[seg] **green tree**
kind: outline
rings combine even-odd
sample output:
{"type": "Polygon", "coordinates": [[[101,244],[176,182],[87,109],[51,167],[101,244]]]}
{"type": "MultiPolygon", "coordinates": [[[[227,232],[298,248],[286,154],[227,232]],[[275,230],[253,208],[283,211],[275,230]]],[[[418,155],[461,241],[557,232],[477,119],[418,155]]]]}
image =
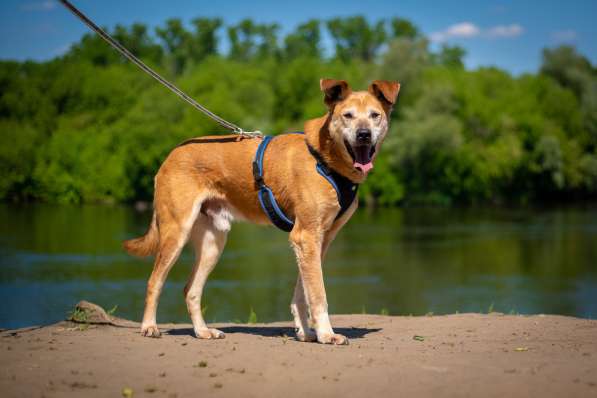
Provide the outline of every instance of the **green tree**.
{"type": "Polygon", "coordinates": [[[398,38],[391,41],[386,52],[383,54],[382,59],[375,73],[376,78],[399,81],[401,83],[400,104],[395,115],[399,115],[405,107],[412,104],[416,99],[421,89],[422,81],[422,77],[425,71],[431,64],[431,55],[428,48],[428,42],[424,39],[411,40],[411,39],[398,38]]]}
{"type": "Polygon", "coordinates": [[[248,61],[258,57],[261,59],[272,56],[276,56],[278,51],[277,38],[276,34],[279,29],[278,24],[255,24],[251,19],[244,19],[234,26],[228,27],[228,33],[230,44],[230,50],[229,57],[234,60],[241,61],[248,61]]]}
{"type": "Polygon", "coordinates": [[[595,77],[595,72],[591,64],[587,58],[577,53],[574,47],[565,45],[551,49],[547,48],[543,50],[543,60],[541,68],[541,73],[551,76],[563,86],[570,89],[580,98],[581,98],[586,88],[590,88],[589,81],[595,77]]]}
{"type": "MultiPolygon", "coordinates": [[[[75,62],[83,60],[99,66],[104,66],[115,63],[121,62],[120,55],[113,50],[104,40],[94,33],[86,33],[78,43],[72,45],[65,57],[72,62],[75,62]]],[[[105,26],[103,30],[108,30],[105,26]]]]}
{"type": "Polygon", "coordinates": [[[279,24],[262,24],[257,26],[257,31],[261,39],[257,49],[257,56],[261,59],[269,57],[275,57],[279,55],[279,50],[277,40],[277,33],[279,29],[279,24]]]}
{"type": "MultiPolygon", "coordinates": [[[[162,61],[163,51],[160,46],[153,42],[153,40],[149,35],[146,24],[135,23],[128,29],[121,25],[116,25],[113,34],[115,39],[132,53],[143,60],[143,61],[158,64],[162,61]]],[[[106,42],[104,46],[108,49],[113,52],[106,42]]]]}
{"type": "Polygon", "coordinates": [[[0,178],[0,200],[11,201],[23,201],[28,200],[35,196],[37,188],[33,179],[33,173],[37,160],[38,150],[44,141],[41,134],[29,125],[23,124],[11,120],[3,119],[0,122],[0,136],[4,142],[0,149],[0,170],[2,170],[2,178],[0,178]]]}
{"type": "Polygon", "coordinates": [[[386,34],[384,21],[379,21],[371,26],[363,16],[355,16],[346,18],[335,18],[327,21],[327,27],[335,43],[336,52],[336,56],[340,59],[346,62],[355,59],[360,59],[368,62],[373,61],[386,39],[386,34]]]}
{"type": "Polygon", "coordinates": [[[185,29],[180,19],[173,18],[166,21],[166,26],[156,28],[156,34],[161,39],[166,52],[172,73],[177,75],[182,73],[186,64],[189,59],[190,47],[191,47],[192,37],[191,33],[185,29]]]}
{"type": "Polygon", "coordinates": [[[209,56],[216,55],[218,52],[218,41],[217,32],[221,27],[223,23],[221,18],[194,18],[192,22],[195,28],[195,32],[191,40],[190,55],[194,62],[200,62],[209,56]]]}
{"type": "Polygon", "coordinates": [[[255,24],[250,19],[245,19],[235,26],[228,27],[228,33],[230,44],[230,51],[229,55],[231,59],[242,61],[247,61],[253,57],[255,51],[257,28],[255,24]]]}
{"type": "MultiPolygon", "coordinates": [[[[432,53],[424,35],[406,19],[392,19],[390,40],[385,42],[384,21],[371,24],[363,17],[335,18],[322,25],[316,20],[308,21],[282,39],[276,24],[259,24],[247,19],[228,27],[230,51],[227,58],[217,56],[220,19],[200,18],[193,20],[191,32],[176,18],[156,30],[157,37],[148,34],[145,25],[117,26],[110,32],[130,50],[159,70],[168,70],[173,82],[214,112],[246,128],[272,133],[303,130],[304,121],[325,113],[318,81],[322,76],[348,79],[354,89],[365,89],[372,79],[400,80],[401,90],[388,138],[360,195],[370,205],[500,203],[539,203],[551,200],[597,199],[597,81],[594,64],[570,46],[545,50],[541,73],[515,76],[497,68],[464,69],[462,48],[449,46],[432,53]],[[320,46],[323,26],[336,44],[336,53],[324,58],[320,46]]],[[[154,174],[173,146],[190,137],[222,132],[222,128],[137,70],[95,35],[84,35],[65,55],[45,62],[0,61],[0,200],[43,200],[53,202],[118,202],[152,199],[154,174]]]]}
{"type": "Polygon", "coordinates": [[[543,52],[543,62],[541,68],[541,73],[554,79],[564,87],[570,89],[577,97],[580,101],[580,106],[582,110],[584,127],[586,131],[587,139],[587,143],[592,148],[597,148],[597,72],[590,62],[587,58],[577,53],[576,48],[569,46],[561,46],[551,49],[545,49],[543,52]]]}
{"type": "Polygon", "coordinates": [[[410,21],[406,19],[400,18],[394,18],[391,20],[391,24],[394,38],[399,38],[416,39],[421,37],[421,33],[417,27],[410,21]]]}
{"type": "Polygon", "coordinates": [[[463,68],[464,66],[463,59],[466,54],[466,50],[458,45],[452,46],[446,44],[442,44],[440,51],[436,57],[436,62],[440,65],[452,68],[463,68]]]}
{"type": "Polygon", "coordinates": [[[303,24],[299,25],[295,31],[286,36],[285,41],[284,55],[286,59],[294,59],[300,57],[310,57],[317,58],[321,57],[321,53],[320,42],[321,38],[320,25],[320,21],[313,19],[303,24]]]}

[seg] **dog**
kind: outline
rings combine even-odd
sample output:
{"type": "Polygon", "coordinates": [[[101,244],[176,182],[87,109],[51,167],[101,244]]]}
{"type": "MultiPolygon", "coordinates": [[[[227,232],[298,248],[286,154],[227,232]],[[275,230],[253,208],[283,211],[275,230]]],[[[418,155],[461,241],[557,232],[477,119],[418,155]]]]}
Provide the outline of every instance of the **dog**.
{"type": "Polygon", "coordinates": [[[263,175],[255,177],[255,153],[264,139],[239,136],[212,136],[190,139],[177,146],[166,158],[155,177],[154,210],[150,227],[144,236],[125,241],[123,246],[128,253],[138,256],[155,255],[154,268],[148,281],[141,334],[150,337],[161,336],[155,319],[159,297],[167,275],[187,241],[193,245],[196,257],[190,278],[184,289],[184,295],[196,337],[204,339],[224,338],[224,332],[207,326],[202,316],[201,299],[206,280],[218,261],[226,243],[227,235],[234,220],[244,220],[260,224],[273,224],[258,194],[266,181],[276,204],[292,222],[289,240],[296,255],[299,272],[291,304],[298,340],[328,344],[348,344],[348,338],[334,332],[330,322],[322,269],[322,262],[330,244],[358,207],[358,199],[354,193],[345,209],[341,208],[340,191],[320,170],[322,165],[353,185],[353,190],[366,179],[388,130],[390,115],[398,97],[400,83],[376,80],[370,84],[367,91],[353,91],[345,80],[321,79],[320,85],[328,111],[324,116],[306,121],[303,134],[286,134],[275,137],[262,154],[263,175]]]}

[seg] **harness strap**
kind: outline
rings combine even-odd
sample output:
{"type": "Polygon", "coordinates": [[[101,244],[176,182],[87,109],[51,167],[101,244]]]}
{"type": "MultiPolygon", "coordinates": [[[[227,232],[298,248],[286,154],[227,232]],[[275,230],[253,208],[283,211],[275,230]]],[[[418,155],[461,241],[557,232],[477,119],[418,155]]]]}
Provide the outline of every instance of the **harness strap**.
{"type": "MultiPolygon", "coordinates": [[[[265,150],[273,138],[272,136],[265,136],[258,147],[255,156],[252,166],[254,179],[259,189],[258,194],[258,199],[263,210],[273,224],[284,231],[289,232],[294,228],[294,221],[289,218],[279,206],[272,191],[265,183],[263,177],[263,161],[265,150]]],[[[357,193],[358,185],[333,170],[329,168],[318,152],[307,143],[308,150],[317,162],[316,171],[327,180],[337,193],[338,201],[340,205],[340,210],[336,217],[336,220],[343,215],[353,202],[357,193]]]]}
{"type": "Polygon", "coordinates": [[[316,169],[320,175],[321,175],[330,183],[337,193],[338,201],[340,205],[340,210],[336,218],[337,219],[341,217],[348,209],[353,202],[357,194],[358,189],[358,185],[346,177],[338,173],[329,167],[317,151],[307,143],[307,146],[311,154],[317,161],[316,169]]]}
{"type": "Polygon", "coordinates": [[[253,163],[253,173],[254,179],[259,188],[258,197],[261,207],[272,223],[281,229],[287,232],[291,231],[294,225],[294,222],[288,218],[278,205],[271,190],[265,183],[263,179],[263,159],[265,150],[270,142],[273,138],[272,136],[265,136],[257,149],[253,163]]]}

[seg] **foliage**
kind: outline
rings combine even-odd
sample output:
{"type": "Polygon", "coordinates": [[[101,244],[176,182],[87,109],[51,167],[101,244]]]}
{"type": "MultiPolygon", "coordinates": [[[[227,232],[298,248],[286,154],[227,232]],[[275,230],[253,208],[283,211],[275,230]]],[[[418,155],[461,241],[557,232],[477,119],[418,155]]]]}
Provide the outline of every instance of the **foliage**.
{"type": "MultiPolygon", "coordinates": [[[[191,30],[179,19],[170,19],[152,35],[145,25],[117,26],[110,32],[130,50],[213,111],[245,127],[273,133],[301,130],[304,120],[321,115],[325,111],[317,83],[320,77],[342,77],[361,90],[373,79],[395,79],[402,83],[399,105],[393,114],[391,131],[369,179],[359,191],[363,200],[374,205],[416,204],[521,203],[594,198],[597,194],[597,69],[571,46],[544,50],[541,72],[514,77],[497,68],[464,69],[464,49],[445,45],[434,53],[418,28],[405,18],[370,22],[359,15],[325,21],[309,20],[280,39],[278,25],[244,20],[225,28],[221,19],[198,18],[191,21],[191,30]],[[326,55],[321,42],[329,35],[336,51],[326,55]],[[228,54],[219,53],[219,39],[227,33],[228,54]]],[[[95,35],[87,34],[64,55],[44,63],[0,61],[0,171],[0,199],[7,201],[39,200],[53,202],[121,202],[151,199],[155,172],[171,148],[188,137],[217,133],[220,128],[137,70],[95,35]]]]}
{"type": "Polygon", "coordinates": [[[249,324],[253,324],[257,323],[257,315],[254,310],[252,306],[250,309],[250,310],[247,322],[249,324]]]}
{"type": "Polygon", "coordinates": [[[335,18],[328,21],[327,26],[330,34],[335,42],[336,52],[336,57],[346,62],[350,62],[353,57],[357,57],[367,61],[372,61],[382,45],[385,42],[386,36],[384,21],[379,21],[371,26],[363,16],[355,16],[346,18],[335,18]]]}
{"type": "Polygon", "coordinates": [[[89,315],[86,310],[76,307],[70,314],[67,320],[71,320],[75,322],[83,323],[87,323],[88,321],[89,315]]]}

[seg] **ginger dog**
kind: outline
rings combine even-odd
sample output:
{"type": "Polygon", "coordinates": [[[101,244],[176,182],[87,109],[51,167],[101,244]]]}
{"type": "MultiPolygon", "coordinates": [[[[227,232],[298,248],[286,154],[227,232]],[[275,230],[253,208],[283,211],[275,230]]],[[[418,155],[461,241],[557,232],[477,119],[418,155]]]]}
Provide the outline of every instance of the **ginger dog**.
{"type": "MultiPolygon", "coordinates": [[[[297,258],[299,274],[290,306],[300,341],[315,341],[328,344],[348,344],[348,338],[334,332],[330,323],[322,269],[322,261],[331,242],[356,209],[359,202],[356,198],[342,216],[336,220],[340,207],[335,189],[316,170],[316,160],[307,148],[307,142],[333,170],[356,183],[364,182],[388,130],[389,117],[401,87],[397,82],[375,81],[364,91],[352,91],[346,81],[322,78],[320,85],[328,111],[324,116],[305,122],[305,135],[293,134],[279,136],[271,141],[264,158],[264,175],[280,206],[295,222],[288,238],[297,258]]],[[[154,267],[148,282],[141,331],[143,336],[160,337],[156,321],[158,299],[167,276],[185,244],[190,241],[197,256],[189,279],[184,289],[185,298],[196,336],[204,339],[223,338],[225,333],[207,326],[201,313],[201,296],[206,281],[222,253],[233,220],[245,220],[261,224],[272,224],[258,203],[257,187],[252,174],[252,162],[261,138],[247,139],[236,135],[203,137],[189,140],[181,144],[170,153],[155,176],[154,213],[149,229],[144,236],[123,242],[125,249],[131,254],[139,256],[156,255],[154,267]]]]}

